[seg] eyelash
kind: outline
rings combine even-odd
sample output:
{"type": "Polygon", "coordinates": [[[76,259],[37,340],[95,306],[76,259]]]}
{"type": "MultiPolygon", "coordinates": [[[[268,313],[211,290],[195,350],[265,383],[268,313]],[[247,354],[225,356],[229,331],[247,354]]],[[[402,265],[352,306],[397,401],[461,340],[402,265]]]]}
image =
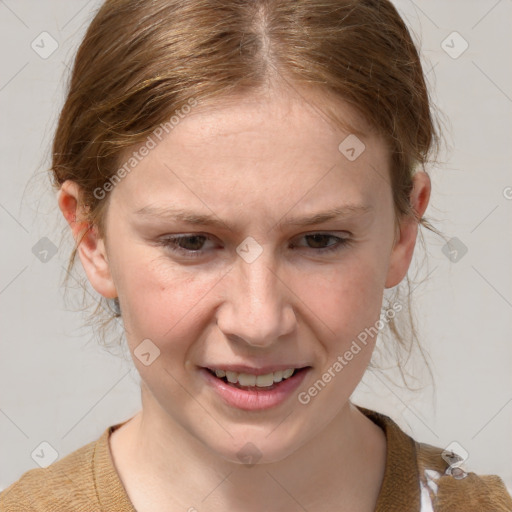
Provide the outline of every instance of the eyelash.
{"type": "MultiPolygon", "coordinates": [[[[164,247],[170,251],[184,256],[188,258],[196,258],[203,255],[202,249],[194,250],[185,249],[179,246],[180,241],[189,239],[202,238],[206,240],[212,240],[208,236],[199,234],[190,235],[168,236],[159,240],[158,244],[164,247]]],[[[317,249],[310,247],[306,247],[306,249],[311,249],[322,254],[337,252],[351,244],[351,239],[339,237],[329,233],[320,232],[303,235],[303,237],[322,236],[336,240],[338,242],[326,247],[317,249]]]]}

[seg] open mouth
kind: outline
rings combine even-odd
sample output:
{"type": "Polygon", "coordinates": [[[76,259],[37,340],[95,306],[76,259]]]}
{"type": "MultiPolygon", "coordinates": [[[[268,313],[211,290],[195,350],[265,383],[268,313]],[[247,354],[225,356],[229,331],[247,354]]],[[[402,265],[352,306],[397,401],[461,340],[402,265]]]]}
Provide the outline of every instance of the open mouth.
{"type": "Polygon", "coordinates": [[[291,368],[277,371],[261,375],[257,375],[224,370],[220,369],[214,369],[206,368],[207,371],[218,379],[231,386],[239,389],[259,391],[276,389],[282,383],[308,369],[309,367],[291,368]]]}

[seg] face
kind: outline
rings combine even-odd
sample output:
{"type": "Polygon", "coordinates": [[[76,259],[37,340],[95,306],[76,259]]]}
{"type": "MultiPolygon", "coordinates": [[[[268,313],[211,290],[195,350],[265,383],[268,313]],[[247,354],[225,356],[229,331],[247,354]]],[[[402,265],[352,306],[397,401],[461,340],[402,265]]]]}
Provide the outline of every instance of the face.
{"type": "MultiPolygon", "coordinates": [[[[112,191],[106,221],[106,244],[91,241],[80,255],[91,283],[102,295],[119,297],[127,338],[143,387],[143,415],[186,435],[226,459],[239,462],[245,450],[255,449],[264,461],[279,461],[321,433],[344,407],[368,365],[376,339],[370,336],[357,352],[352,343],[380,319],[383,289],[398,284],[408,268],[416,231],[412,225],[404,228],[396,244],[392,194],[389,182],[388,154],[383,142],[374,135],[358,136],[366,147],[358,157],[338,149],[349,133],[336,128],[305,102],[290,96],[275,94],[264,99],[254,96],[189,113],[112,191]]],[[[354,121],[354,113],[343,103],[339,111],[354,121]]]]}

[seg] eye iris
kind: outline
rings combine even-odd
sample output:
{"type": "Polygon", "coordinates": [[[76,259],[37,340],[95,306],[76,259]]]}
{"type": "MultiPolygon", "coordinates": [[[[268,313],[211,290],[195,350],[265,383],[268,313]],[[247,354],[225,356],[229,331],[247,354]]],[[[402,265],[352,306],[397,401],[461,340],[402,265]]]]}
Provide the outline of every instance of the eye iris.
{"type": "Polygon", "coordinates": [[[327,240],[333,237],[330,235],[319,234],[315,234],[313,235],[308,235],[308,239],[311,241],[312,238],[313,240],[313,247],[315,248],[320,248],[325,247],[324,242],[327,242],[327,240]],[[320,247],[318,247],[317,243],[318,245],[319,243],[320,247]]]}
{"type": "Polygon", "coordinates": [[[204,237],[200,236],[192,236],[188,237],[183,237],[178,240],[178,245],[183,248],[189,250],[200,250],[204,243],[204,237]]]}

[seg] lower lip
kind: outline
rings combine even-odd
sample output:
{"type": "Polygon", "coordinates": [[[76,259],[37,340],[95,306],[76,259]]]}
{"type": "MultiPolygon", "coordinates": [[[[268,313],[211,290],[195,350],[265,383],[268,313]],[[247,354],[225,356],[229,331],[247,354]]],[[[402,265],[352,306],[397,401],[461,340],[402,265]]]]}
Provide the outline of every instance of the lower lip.
{"type": "Polygon", "coordinates": [[[305,368],[295,373],[293,376],[274,385],[273,389],[262,388],[256,389],[241,389],[228,384],[211,374],[209,370],[201,367],[200,371],[203,377],[224,400],[229,405],[236,408],[249,411],[259,410],[263,410],[278,406],[291,396],[303,381],[310,368],[305,368]]]}

